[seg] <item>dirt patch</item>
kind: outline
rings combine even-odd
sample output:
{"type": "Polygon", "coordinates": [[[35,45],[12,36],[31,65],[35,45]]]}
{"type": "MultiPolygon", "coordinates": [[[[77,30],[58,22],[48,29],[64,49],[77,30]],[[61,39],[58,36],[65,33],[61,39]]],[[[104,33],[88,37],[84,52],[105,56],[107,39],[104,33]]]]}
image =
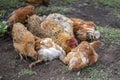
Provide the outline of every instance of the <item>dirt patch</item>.
{"type": "Polygon", "coordinates": [[[71,17],[76,17],[81,18],[85,20],[87,20],[94,21],[97,25],[104,26],[108,25],[116,28],[120,28],[120,22],[119,24],[120,19],[113,15],[111,13],[113,9],[107,6],[102,4],[94,3],[91,1],[92,2],[88,1],[90,2],[86,2],[83,0],[79,0],[81,1],[77,1],[75,4],[71,5],[72,10],[70,16],[71,17]]]}
{"type": "MultiPolygon", "coordinates": [[[[80,78],[91,78],[90,73],[85,70],[89,68],[82,69],[81,72],[79,76],[78,77],[77,72],[72,72],[68,71],[68,67],[58,60],[56,60],[49,62],[45,63],[41,63],[34,67],[33,70],[34,72],[35,70],[36,74],[30,75],[20,75],[21,70],[26,69],[28,69],[28,65],[30,62],[29,60],[23,61],[21,62],[17,53],[14,49],[12,42],[12,39],[6,38],[5,36],[5,39],[0,38],[0,66],[0,80],[80,80],[80,78]]],[[[107,6],[102,4],[98,4],[91,2],[86,2],[83,0],[75,0],[77,1],[73,4],[64,4],[60,0],[60,2],[57,0],[52,0],[50,6],[60,6],[62,5],[71,9],[72,11],[69,13],[65,14],[66,16],[71,17],[76,17],[81,18],[85,20],[90,20],[94,21],[97,25],[104,26],[109,25],[115,28],[120,28],[120,22],[119,24],[120,19],[116,17],[111,14],[110,13],[112,9],[111,8],[107,6]],[[55,3],[55,4],[52,3],[56,2],[55,3]]],[[[120,78],[120,67],[119,69],[120,61],[120,56],[119,51],[120,53],[120,47],[119,45],[109,44],[109,45],[104,48],[105,49],[100,49],[98,52],[100,57],[98,63],[90,67],[91,68],[98,70],[96,71],[101,71],[101,70],[107,74],[107,78],[106,80],[109,80],[109,78],[115,78],[112,80],[116,80],[120,78]]],[[[6,13],[6,15],[2,17],[1,17],[0,21],[4,20],[8,20],[7,19],[9,15],[10,14],[6,13]]],[[[8,12],[12,12],[12,10],[8,11],[8,12]]],[[[101,77],[100,80],[102,80],[101,77]]],[[[104,80],[106,79],[102,79],[104,80]]]]}
{"type": "Polygon", "coordinates": [[[120,46],[115,45],[111,45],[109,46],[101,52],[102,56],[101,54],[101,62],[102,60],[104,64],[108,65],[116,61],[120,60],[120,56],[119,51],[120,46]],[[116,58],[117,55],[118,58],[116,58]],[[105,62],[107,63],[104,63],[105,62]]]}
{"type": "MultiPolygon", "coordinates": [[[[28,65],[30,62],[29,60],[21,62],[18,56],[18,53],[14,51],[13,45],[11,40],[9,41],[0,40],[0,46],[1,44],[0,51],[0,66],[1,64],[0,71],[0,76],[4,77],[3,78],[3,80],[28,80],[26,79],[33,80],[74,80],[78,78],[90,78],[89,73],[85,73],[85,69],[81,70],[81,75],[79,76],[77,76],[77,72],[72,72],[68,71],[68,67],[58,60],[56,60],[49,62],[45,63],[41,63],[34,67],[33,70],[38,74],[30,75],[24,75],[20,76],[19,73],[24,69],[28,69],[28,65]]],[[[119,51],[120,46],[116,45],[109,45],[109,47],[107,47],[103,50],[102,48],[100,51],[98,51],[100,57],[98,63],[96,65],[90,66],[92,67],[99,66],[98,70],[102,70],[107,73],[109,73],[110,73],[109,78],[120,78],[119,73],[120,70],[119,67],[120,62],[117,64],[115,64],[119,61],[120,61],[120,57],[119,51]],[[110,72],[108,70],[109,67],[111,69],[110,72]]]]}

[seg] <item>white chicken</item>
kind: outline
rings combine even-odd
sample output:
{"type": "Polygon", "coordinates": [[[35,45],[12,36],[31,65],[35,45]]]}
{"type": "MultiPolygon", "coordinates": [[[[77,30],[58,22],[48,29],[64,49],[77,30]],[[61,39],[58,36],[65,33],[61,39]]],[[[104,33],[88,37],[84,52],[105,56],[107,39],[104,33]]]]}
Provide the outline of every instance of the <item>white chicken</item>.
{"type": "Polygon", "coordinates": [[[41,62],[42,61],[50,61],[54,59],[58,58],[63,62],[64,59],[66,55],[65,51],[58,45],[55,43],[54,42],[51,38],[42,38],[42,39],[38,37],[36,37],[36,41],[35,46],[36,44],[36,49],[37,53],[42,57],[37,61],[32,63],[32,65],[31,63],[29,67],[31,68],[33,66],[37,63],[41,62]]]}

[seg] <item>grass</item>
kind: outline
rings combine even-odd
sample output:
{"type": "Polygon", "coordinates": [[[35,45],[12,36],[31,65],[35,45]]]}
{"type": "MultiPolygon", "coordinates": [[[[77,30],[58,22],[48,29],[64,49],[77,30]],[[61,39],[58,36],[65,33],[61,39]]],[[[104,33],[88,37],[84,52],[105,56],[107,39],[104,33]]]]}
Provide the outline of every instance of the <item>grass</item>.
{"type": "Polygon", "coordinates": [[[102,3],[109,6],[114,7],[120,8],[120,0],[92,0],[99,3],[102,3]]]}
{"type": "Polygon", "coordinates": [[[64,74],[67,72],[68,72],[68,65],[63,65],[61,73],[64,74]]]}
{"type": "Polygon", "coordinates": [[[119,18],[120,18],[120,8],[118,8],[114,9],[111,13],[112,14],[119,18]]]}
{"type": "Polygon", "coordinates": [[[5,21],[1,22],[0,23],[0,35],[2,35],[8,32],[7,31],[8,26],[7,26],[5,21]]]}
{"type": "Polygon", "coordinates": [[[22,69],[18,74],[19,76],[28,75],[33,75],[38,74],[36,72],[29,69],[22,69]]]}
{"type": "Polygon", "coordinates": [[[63,13],[64,14],[70,12],[70,9],[63,7],[51,7],[45,8],[47,7],[40,7],[42,8],[37,8],[37,13],[41,14],[41,15],[45,14],[44,15],[52,13],[63,13]]]}
{"type": "Polygon", "coordinates": [[[118,70],[118,74],[117,72],[116,77],[114,77],[114,75],[115,74],[111,73],[115,71],[113,68],[117,66],[119,66],[120,62],[120,61],[113,62],[112,64],[109,64],[109,66],[107,66],[102,63],[99,62],[101,61],[97,62],[95,65],[88,67],[87,67],[82,70],[81,71],[81,75],[79,76],[85,76],[83,77],[79,77],[74,80],[114,80],[114,78],[116,78],[116,80],[119,76],[120,72],[118,70]]]}
{"type": "Polygon", "coordinates": [[[87,80],[96,80],[100,79],[103,80],[107,80],[107,78],[108,74],[106,73],[101,69],[99,69],[103,66],[99,64],[101,63],[99,63],[95,65],[87,68],[82,71],[82,72],[86,72],[84,73],[89,75],[87,78],[87,80]]]}
{"type": "Polygon", "coordinates": [[[108,74],[107,73],[103,71],[104,70],[99,68],[103,67],[98,63],[98,64],[91,67],[88,67],[84,69],[81,71],[81,75],[82,75],[86,76],[83,78],[81,78],[79,77],[74,80],[108,80],[108,74]]]}
{"type": "Polygon", "coordinates": [[[105,42],[110,42],[114,44],[120,45],[120,29],[116,29],[108,26],[106,27],[97,27],[97,29],[101,32],[102,36],[102,41],[105,42]]]}
{"type": "Polygon", "coordinates": [[[102,70],[99,71],[99,70],[92,68],[91,69],[87,68],[91,71],[89,71],[90,78],[87,79],[90,80],[97,80],[97,79],[101,80],[99,79],[104,80],[108,80],[107,77],[108,79],[107,75],[109,75],[102,70]]]}
{"type": "Polygon", "coordinates": [[[7,8],[12,7],[21,6],[25,4],[24,2],[20,2],[20,0],[0,0],[0,6],[4,8],[7,8]]]}
{"type": "Polygon", "coordinates": [[[113,8],[114,8],[111,13],[112,14],[118,17],[119,19],[120,17],[120,0],[93,0],[93,1],[107,5],[113,8]]]}
{"type": "Polygon", "coordinates": [[[81,76],[75,79],[73,80],[114,80],[119,79],[120,72],[118,70],[116,76],[116,77],[113,76],[115,75],[111,72],[115,72],[115,70],[113,68],[120,65],[120,61],[116,61],[111,64],[108,65],[110,66],[107,66],[99,62],[98,61],[95,65],[88,67],[87,67],[81,70],[81,73],[80,75],[81,76]],[[83,76],[85,77],[81,77],[82,76],[83,76]],[[113,78],[117,78],[115,79],[113,78]]]}
{"type": "Polygon", "coordinates": [[[72,4],[77,0],[62,0],[66,3],[72,4]]]}
{"type": "Polygon", "coordinates": [[[0,16],[4,16],[6,12],[6,10],[0,10],[0,16]]]}
{"type": "Polygon", "coordinates": [[[15,60],[11,60],[10,62],[9,60],[9,65],[13,68],[15,68],[17,65],[17,61],[15,60]]]}

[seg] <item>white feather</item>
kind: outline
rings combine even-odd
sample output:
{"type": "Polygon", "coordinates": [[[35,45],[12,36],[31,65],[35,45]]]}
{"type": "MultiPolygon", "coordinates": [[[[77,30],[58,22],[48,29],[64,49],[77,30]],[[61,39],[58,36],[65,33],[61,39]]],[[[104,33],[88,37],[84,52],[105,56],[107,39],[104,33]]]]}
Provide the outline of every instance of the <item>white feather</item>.
{"type": "Polygon", "coordinates": [[[43,60],[45,61],[49,60],[47,61],[50,61],[54,59],[59,57],[62,53],[62,52],[54,48],[48,48],[46,49],[41,49],[37,52],[41,55],[42,55],[43,60]]]}

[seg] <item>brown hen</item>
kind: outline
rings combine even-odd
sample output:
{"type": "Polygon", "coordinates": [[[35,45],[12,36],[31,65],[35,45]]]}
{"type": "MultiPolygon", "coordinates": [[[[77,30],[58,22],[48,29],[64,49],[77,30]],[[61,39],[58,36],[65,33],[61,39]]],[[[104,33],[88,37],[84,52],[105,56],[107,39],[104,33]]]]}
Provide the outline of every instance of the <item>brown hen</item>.
{"type": "Polygon", "coordinates": [[[73,22],[73,30],[75,35],[78,40],[83,40],[81,41],[86,40],[92,40],[99,39],[100,35],[100,33],[97,29],[96,31],[96,26],[93,22],[89,21],[85,21],[77,18],[71,18],[71,19],[73,22]]]}
{"type": "Polygon", "coordinates": [[[97,62],[98,58],[98,55],[95,50],[101,46],[101,42],[99,41],[95,41],[91,43],[89,43],[86,41],[82,41],[77,47],[71,50],[72,51],[68,53],[64,60],[65,65],[66,64],[69,64],[69,70],[74,71],[80,70],[81,69],[85,67],[93,64],[97,62]]]}
{"type": "Polygon", "coordinates": [[[26,58],[28,56],[34,58],[35,60],[39,59],[37,58],[40,57],[35,50],[35,38],[33,34],[27,30],[25,26],[23,24],[19,23],[15,23],[13,26],[12,32],[13,40],[13,44],[15,49],[19,54],[22,61],[24,55],[26,58]]]}
{"type": "Polygon", "coordinates": [[[30,5],[29,5],[25,7],[21,7],[14,11],[10,17],[9,16],[8,23],[9,25],[13,25],[15,23],[19,22],[23,24],[25,24],[28,16],[30,16],[37,13],[36,12],[36,11],[34,6],[30,5]]]}
{"type": "Polygon", "coordinates": [[[67,17],[61,14],[57,13],[52,13],[54,14],[49,14],[46,19],[47,20],[53,19],[60,24],[63,30],[63,31],[72,36],[74,36],[73,31],[73,22],[71,21],[72,20],[67,17]]]}

